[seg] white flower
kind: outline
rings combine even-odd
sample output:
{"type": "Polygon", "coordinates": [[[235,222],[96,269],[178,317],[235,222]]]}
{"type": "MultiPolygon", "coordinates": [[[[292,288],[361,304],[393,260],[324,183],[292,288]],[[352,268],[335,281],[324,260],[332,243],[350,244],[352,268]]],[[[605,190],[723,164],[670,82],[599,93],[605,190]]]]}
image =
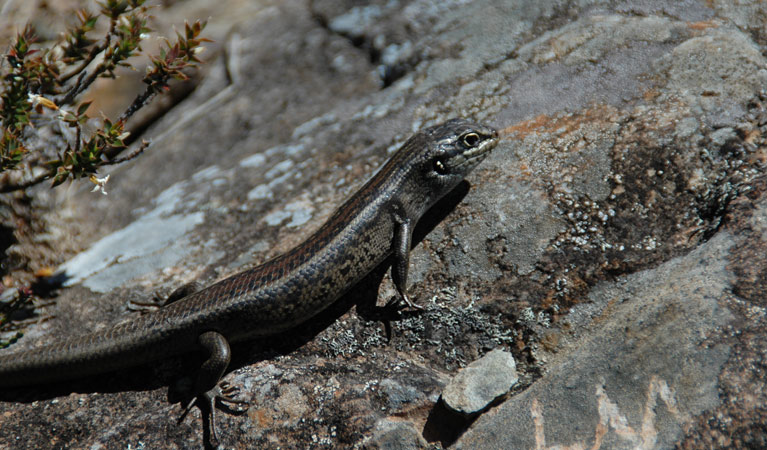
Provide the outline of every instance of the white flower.
{"type": "Polygon", "coordinates": [[[34,94],[30,92],[28,95],[28,101],[35,107],[41,105],[50,109],[55,110],[59,109],[56,104],[52,101],[38,94],[34,94]]]}
{"type": "Polygon", "coordinates": [[[89,180],[95,185],[91,192],[102,191],[103,195],[107,195],[105,188],[106,184],[110,178],[110,174],[107,174],[105,177],[101,178],[96,177],[95,175],[90,175],[89,180]]]}

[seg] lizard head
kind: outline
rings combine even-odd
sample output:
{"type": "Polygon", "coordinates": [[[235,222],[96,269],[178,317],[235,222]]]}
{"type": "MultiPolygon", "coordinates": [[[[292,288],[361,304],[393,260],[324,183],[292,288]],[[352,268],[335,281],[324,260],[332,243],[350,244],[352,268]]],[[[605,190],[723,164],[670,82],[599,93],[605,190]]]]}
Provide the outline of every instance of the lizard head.
{"type": "Polygon", "coordinates": [[[448,177],[464,177],[478,164],[482,161],[498,142],[498,134],[495,129],[467,121],[463,119],[454,119],[444,123],[424,130],[432,144],[428,149],[425,168],[430,178],[438,179],[448,177]]]}
{"type": "Polygon", "coordinates": [[[427,145],[413,146],[420,149],[417,161],[422,179],[431,186],[435,198],[443,195],[460,183],[469,172],[481,162],[498,143],[498,132],[492,128],[462,119],[454,119],[442,124],[422,130],[421,134],[427,145]]]}
{"type": "Polygon", "coordinates": [[[379,186],[381,180],[390,180],[389,187],[394,190],[392,196],[397,198],[407,210],[410,217],[420,217],[428,208],[458,185],[472,169],[478,165],[499,142],[498,133],[495,129],[463,119],[454,119],[438,125],[423,129],[406,141],[374,178],[369,181],[369,185],[379,186]]]}

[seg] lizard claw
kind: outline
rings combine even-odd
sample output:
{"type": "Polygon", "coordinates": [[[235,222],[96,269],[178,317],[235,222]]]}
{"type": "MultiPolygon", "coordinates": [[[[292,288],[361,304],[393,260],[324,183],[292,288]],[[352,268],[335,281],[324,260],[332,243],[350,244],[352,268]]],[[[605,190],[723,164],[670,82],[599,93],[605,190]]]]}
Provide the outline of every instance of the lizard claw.
{"type": "Polygon", "coordinates": [[[410,300],[409,296],[407,294],[403,294],[402,299],[407,306],[416,310],[423,311],[426,309],[422,306],[410,300]]]}
{"type": "Polygon", "coordinates": [[[191,409],[197,401],[199,399],[196,397],[192,397],[192,398],[188,403],[182,412],[177,422],[177,424],[181,424],[191,410],[191,409]]]}
{"type": "Polygon", "coordinates": [[[395,305],[400,309],[403,307],[400,302],[404,303],[404,307],[408,307],[420,311],[424,311],[425,309],[424,307],[410,300],[409,296],[406,294],[402,294],[401,297],[396,297],[398,296],[393,297],[389,300],[385,306],[385,308],[389,308],[395,305]]]}
{"type": "Polygon", "coordinates": [[[237,399],[236,397],[240,392],[240,388],[235,385],[231,385],[227,382],[222,382],[213,390],[217,391],[215,398],[217,404],[226,406],[228,410],[236,412],[244,412],[250,404],[250,401],[237,399]]]}

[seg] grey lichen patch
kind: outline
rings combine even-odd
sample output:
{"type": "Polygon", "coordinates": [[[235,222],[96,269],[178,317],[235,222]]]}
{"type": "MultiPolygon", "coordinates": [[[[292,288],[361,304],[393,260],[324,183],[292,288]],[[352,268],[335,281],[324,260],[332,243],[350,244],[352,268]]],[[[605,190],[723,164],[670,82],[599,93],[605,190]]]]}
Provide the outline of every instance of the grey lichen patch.
{"type": "Polygon", "coordinates": [[[399,337],[393,344],[398,351],[418,352],[422,357],[447,370],[453,370],[474,360],[481,349],[490,350],[499,346],[512,344],[517,337],[514,331],[505,326],[503,315],[480,310],[476,303],[477,299],[466,299],[457,295],[455,289],[444,288],[428,301],[420,301],[426,308],[426,312],[418,316],[403,318],[392,325],[393,331],[399,337]],[[468,342],[474,342],[474,346],[467,346],[468,342]]]}
{"type": "Polygon", "coordinates": [[[363,326],[359,327],[352,325],[358,325],[345,320],[342,320],[331,326],[327,331],[320,336],[320,339],[326,349],[326,352],[329,357],[336,357],[341,356],[345,357],[354,355],[365,356],[369,356],[378,348],[386,345],[387,339],[380,327],[367,327],[363,326]]]}

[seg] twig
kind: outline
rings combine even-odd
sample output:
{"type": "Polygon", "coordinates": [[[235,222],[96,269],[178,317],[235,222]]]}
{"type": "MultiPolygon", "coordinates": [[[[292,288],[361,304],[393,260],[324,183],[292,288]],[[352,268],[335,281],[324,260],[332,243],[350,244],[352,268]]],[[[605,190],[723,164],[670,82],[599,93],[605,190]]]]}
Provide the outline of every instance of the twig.
{"type": "Polygon", "coordinates": [[[66,82],[76,75],[80,73],[95,59],[97,55],[105,50],[109,46],[110,40],[108,34],[107,38],[102,46],[92,48],[87,58],[82,62],[80,66],[68,74],[62,76],[61,79],[62,82],[66,82]]]}
{"type": "MultiPolygon", "coordinates": [[[[96,68],[90,76],[88,76],[84,82],[78,83],[77,88],[74,93],[69,100],[73,101],[75,97],[86,90],[106,69],[106,65],[104,63],[100,63],[96,68]]],[[[68,94],[67,99],[71,96],[68,94]]],[[[84,75],[88,72],[83,72],[84,75]]]]}
{"type": "Polygon", "coordinates": [[[81,144],[81,132],[82,134],[80,123],[77,121],[74,122],[76,129],[76,140],[75,144],[74,153],[76,154],[79,152],[81,144]]]}
{"type": "MultiPolygon", "coordinates": [[[[50,170],[42,173],[37,176],[28,179],[16,184],[10,183],[4,183],[0,182],[0,193],[4,193],[13,192],[19,190],[25,189],[40,183],[49,178],[53,176],[50,170]]],[[[7,176],[3,178],[10,178],[7,176]]]]}
{"type": "Polygon", "coordinates": [[[84,69],[93,61],[98,54],[107,50],[111,44],[111,38],[117,22],[113,19],[110,23],[110,28],[105,37],[104,43],[100,46],[93,49],[87,58],[79,68],[62,78],[64,83],[77,73],[80,73],[76,83],[59,104],[69,104],[73,102],[75,98],[92,84],[98,76],[106,70],[106,65],[103,61],[96,67],[91,75],[86,82],[82,82],[87,73],[84,69]]]}
{"type": "Polygon", "coordinates": [[[80,87],[82,84],[83,78],[87,75],[88,71],[83,71],[78,78],[75,83],[62,100],[57,103],[60,105],[64,105],[73,103],[75,97],[81,92],[80,87]]]}
{"type": "Polygon", "coordinates": [[[130,160],[135,158],[145,151],[152,142],[144,140],[138,148],[128,155],[124,157],[118,158],[111,160],[105,161],[100,164],[101,166],[105,166],[119,164],[130,160]]]}
{"type": "Polygon", "coordinates": [[[121,115],[118,120],[125,122],[136,112],[147,104],[152,98],[156,93],[156,92],[152,86],[147,86],[146,90],[142,93],[137,96],[132,103],[121,115]]]}
{"type": "MultiPolygon", "coordinates": [[[[114,32],[116,21],[112,20],[110,23],[110,27],[106,35],[102,45],[92,48],[88,56],[79,67],[72,72],[61,77],[61,82],[66,82],[74,76],[83,71],[96,57],[100,53],[106,50],[111,43],[111,37],[114,32]]],[[[78,86],[82,78],[82,75],[78,82],[78,86]]]]}

